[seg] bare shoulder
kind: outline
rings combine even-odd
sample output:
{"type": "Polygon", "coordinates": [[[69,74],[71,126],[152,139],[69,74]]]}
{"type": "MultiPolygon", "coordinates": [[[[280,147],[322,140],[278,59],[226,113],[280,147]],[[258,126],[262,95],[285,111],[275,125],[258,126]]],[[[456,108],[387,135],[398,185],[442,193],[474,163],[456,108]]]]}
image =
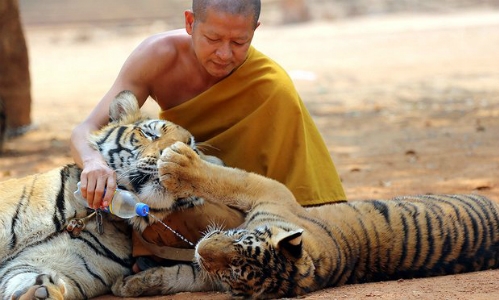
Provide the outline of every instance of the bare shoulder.
{"type": "Polygon", "coordinates": [[[146,56],[150,58],[156,58],[160,57],[164,58],[173,57],[183,52],[184,49],[190,45],[190,36],[183,30],[173,30],[171,31],[163,32],[148,37],[139,45],[135,51],[137,54],[146,56]]]}
{"type": "Polygon", "coordinates": [[[191,53],[188,50],[191,44],[189,35],[183,30],[174,30],[153,35],[148,37],[141,42],[128,58],[124,65],[120,76],[136,83],[139,82],[144,83],[149,86],[165,74],[165,70],[172,70],[178,65],[179,61],[184,60],[185,53],[191,53]]]}

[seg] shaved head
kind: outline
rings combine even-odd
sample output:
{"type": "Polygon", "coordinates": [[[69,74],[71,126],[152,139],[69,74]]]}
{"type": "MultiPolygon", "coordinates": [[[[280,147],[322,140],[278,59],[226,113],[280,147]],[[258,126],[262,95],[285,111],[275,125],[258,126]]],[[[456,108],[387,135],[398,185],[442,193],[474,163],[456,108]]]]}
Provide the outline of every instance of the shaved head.
{"type": "Polygon", "coordinates": [[[236,15],[252,16],[254,20],[254,25],[255,29],[257,26],[261,8],[261,0],[192,0],[192,10],[197,20],[203,22],[206,20],[207,10],[210,9],[215,9],[216,11],[223,12],[236,15]]]}

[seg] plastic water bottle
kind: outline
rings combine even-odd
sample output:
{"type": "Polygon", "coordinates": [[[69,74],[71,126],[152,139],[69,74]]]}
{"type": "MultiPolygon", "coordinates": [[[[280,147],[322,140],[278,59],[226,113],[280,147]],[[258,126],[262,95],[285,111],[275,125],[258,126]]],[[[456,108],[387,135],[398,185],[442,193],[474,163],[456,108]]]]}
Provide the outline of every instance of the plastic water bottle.
{"type": "MultiPolygon", "coordinates": [[[[146,217],[149,213],[149,208],[147,204],[141,202],[135,194],[129,191],[124,190],[120,189],[116,189],[116,191],[108,207],[105,207],[103,210],[124,219],[128,219],[137,216],[146,217]]],[[[78,187],[74,194],[77,199],[85,203],[84,205],[88,207],[86,199],[82,197],[80,187],[80,182],[78,182],[77,187],[78,187]]]]}

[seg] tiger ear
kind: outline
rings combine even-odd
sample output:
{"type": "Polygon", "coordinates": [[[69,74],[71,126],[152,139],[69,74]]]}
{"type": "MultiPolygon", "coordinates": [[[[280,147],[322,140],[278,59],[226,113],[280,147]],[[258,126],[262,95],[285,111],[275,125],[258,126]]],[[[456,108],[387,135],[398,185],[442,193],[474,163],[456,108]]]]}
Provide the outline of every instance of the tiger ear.
{"type": "Polygon", "coordinates": [[[287,252],[296,258],[300,257],[302,253],[302,239],[303,229],[299,229],[292,231],[287,231],[283,230],[278,233],[276,237],[278,248],[287,252]]]}
{"type": "Polygon", "coordinates": [[[126,90],[119,93],[111,103],[109,110],[110,122],[118,122],[133,123],[134,119],[138,119],[142,118],[138,102],[135,96],[131,91],[126,90]]]}

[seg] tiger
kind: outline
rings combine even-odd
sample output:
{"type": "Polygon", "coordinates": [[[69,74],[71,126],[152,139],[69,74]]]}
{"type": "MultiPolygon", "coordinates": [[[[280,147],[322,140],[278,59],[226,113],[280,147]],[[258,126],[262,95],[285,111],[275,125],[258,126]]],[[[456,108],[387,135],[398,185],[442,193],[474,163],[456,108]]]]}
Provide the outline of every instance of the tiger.
{"type": "Polygon", "coordinates": [[[321,289],[348,284],[453,274],[497,268],[499,261],[499,209],[497,204],[484,196],[473,194],[466,195],[426,194],[401,196],[386,200],[359,200],[307,208],[300,206],[290,191],[282,184],[272,179],[231,167],[212,165],[203,161],[185,144],[175,143],[163,151],[158,162],[161,183],[178,198],[194,194],[208,201],[220,202],[246,212],[245,222],[235,229],[210,228],[196,246],[193,264],[152,268],[137,274],[123,277],[113,285],[112,290],[115,295],[130,297],[145,295],[169,294],[178,292],[219,291],[229,292],[235,298],[266,299],[301,296],[321,289]]]}
{"type": "MultiPolygon", "coordinates": [[[[130,274],[133,261],[131,239],[132,230],[142,231],[156,220],[151,217],[134,217],[127,221],[106,213],[102,213],[102,224],[90,217],[92,210],[74,196],[82,170],[76,164],[69,164],[46,172],[0,182],[0,299],[87,299],[110,293],[112,283],[124,275],[130,274]],[[74,220],[82,221],[84,225],[77,228],[72,225],[74,220]]],[[[219,159],[204,154],[198,148],[193,136],[186,129],[165,120],[151,119],[141,113],[135,96],[128,90],[118,94],[110,106],[110,123],[88,137],[90,144],[101,153],[106,161],[116,172],[119,187],[136,193],[150,208],[150,215],[162,220],[172,212],[187,206],[203,205],[203,199],[193,198],[176,200],[161,183],[157,167],[157,161],[161,151],[175,142],[182,142],[206,161],[222,164],[219,159]]]]}

